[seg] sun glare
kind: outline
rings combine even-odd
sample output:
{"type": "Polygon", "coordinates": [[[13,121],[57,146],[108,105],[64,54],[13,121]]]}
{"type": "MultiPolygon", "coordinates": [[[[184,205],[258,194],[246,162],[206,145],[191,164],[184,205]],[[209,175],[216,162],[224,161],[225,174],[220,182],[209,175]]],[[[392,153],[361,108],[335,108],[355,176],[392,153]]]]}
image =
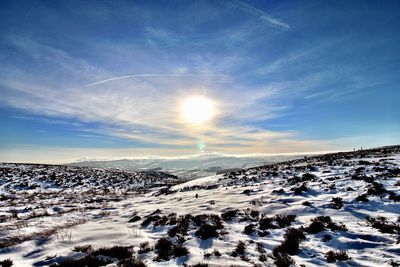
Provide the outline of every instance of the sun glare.
{"type": "Polygon", "coordinates": [[[214,115],[214,102],[209,99],[205,97],[201,96],[192,96],[185,99],[182,104],[181,109],[181,115],[185,122],[197,125],[203,124],[211,120],[214,115]]]}

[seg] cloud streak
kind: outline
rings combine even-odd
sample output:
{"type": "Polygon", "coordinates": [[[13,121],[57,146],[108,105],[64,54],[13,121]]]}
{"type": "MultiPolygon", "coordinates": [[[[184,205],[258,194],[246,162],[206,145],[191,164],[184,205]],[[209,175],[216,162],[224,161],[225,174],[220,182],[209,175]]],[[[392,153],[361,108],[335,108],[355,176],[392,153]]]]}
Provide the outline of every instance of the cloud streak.
{"type": "Polygon", "coordinates": [[[150,77],[148,78],[155,77],[200,77],[198,78],[205,77],[213,77],[218,78],[229,77],[226,75],[222,75],[202,74],[134,74],[130,75],[127,75],[114,77],[107,79],[91,83],[84,85],[84,87],[88,87],[97,85],[113,81],[125,79],[143,77],[150,77]]]}
{"type": "Polygon", "coordinates": [[[282,30],[290,30],[291,27],[286,23],[271,16],[264,11],[261,10],[242,1],[236,0],[232,1],[228,1],[227,6],[229,7],[238,9],[255,17],[265,25],[271,27],[276,28],[282,30]]]}

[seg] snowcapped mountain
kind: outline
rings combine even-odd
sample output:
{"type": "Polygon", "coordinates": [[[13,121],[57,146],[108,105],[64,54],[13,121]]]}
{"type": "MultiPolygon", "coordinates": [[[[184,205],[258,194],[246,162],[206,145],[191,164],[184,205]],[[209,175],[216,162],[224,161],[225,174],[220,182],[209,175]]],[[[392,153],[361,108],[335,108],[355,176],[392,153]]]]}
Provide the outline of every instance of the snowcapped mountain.
{"type": "Polygon", "coordinates": [[[119,168],[125,170],[163,170],[183,178],[197,178],[207,176],[226,169],[251,167],[271,163],[304,157],[307,154],[279,154],[275,155],[261,154],[239,155],[235,156],[218,153],[202,153],[193,155],[171,158],[152,157],[137,159],[110,159],[106,160],[98,159],[89,159],[87,158],[79,160],[70,164],[72,166],[81,166],[103,168],[119,168]]]}

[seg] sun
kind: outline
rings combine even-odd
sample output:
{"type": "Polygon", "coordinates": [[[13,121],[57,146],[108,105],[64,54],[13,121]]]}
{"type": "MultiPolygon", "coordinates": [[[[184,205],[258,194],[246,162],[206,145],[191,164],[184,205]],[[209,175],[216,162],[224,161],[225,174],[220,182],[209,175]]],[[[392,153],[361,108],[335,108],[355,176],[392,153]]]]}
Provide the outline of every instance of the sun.
{"type": "Polygon", "coordinates": [[[203,96],[192,96],[187,98],[182,102],[181,109],[181,114],[184,121],[196,125],[201,125],[209,121],[213,118],[215,110],[215,106],[213,101],[203,96]]]}

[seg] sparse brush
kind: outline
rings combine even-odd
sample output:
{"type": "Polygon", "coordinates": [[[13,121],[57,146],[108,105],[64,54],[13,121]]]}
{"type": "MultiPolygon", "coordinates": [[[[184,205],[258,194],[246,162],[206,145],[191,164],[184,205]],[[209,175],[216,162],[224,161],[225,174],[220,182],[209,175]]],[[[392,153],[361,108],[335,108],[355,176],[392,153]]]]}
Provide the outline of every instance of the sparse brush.
{"type": "Polygon", "coordinates": [[[151,215],[147,217],[146,217],[141,224],[142,227],[147,227],[150,223],[155,222],[161,219],[161,216],[157,215],[151,215]]]}
{"type": "Polygon", "coordinates": [[[197,236],[204,240],[205,239],[217,237],[219,236],[218,229],[218,227],[216,226],[205,223],[206,224],[201,225],[195,233],[197,236]]]}
{"type": "Polygon", "coordinates": [[[92,251],[92,246],[90,245],[84,245],[82,246],[75,246],[73,250],[73,251],[77,252],[88,253],[92,251]]]}
{"type": "Polygon", "coordinates": [[[205,223],[208,223],[216,226],[217,228],[222,229],[223,227],[221,217],[215,214],[201,214],[193,217],[192,216],[192,221],[198,226],[200,226],[205,223]]]}
{"type": "Polygon", "coordinates": [[[364,194],[357,196],[355,200],[359,202],[367,202],[369,201],[368,196],[367,194],[364,194]]]}
{"type": "Polygon", "coordinates": [[[400,176],[400,168],[397,168],[393,169],[389,169],[388,171],[389,175],[391,175],[393,177],[400,176]]]}
{"type": "Polygon", "coordinates": [[[320,232],[324,230],[325,230],[325,224],[319,221],[312,221],[310,225],[306,228],[305,229],[306,232],[311,234],[315,234],[320,232]]]}
{"type": "Polygon", "coordinates": [[[204,254],[204,259],[209,260],[211,258],[212,254],[213,253],[208,252],[204,254]]]}
{"type": "Polygon", "coordinates": [[[221,256],[221,253],[216,249],[213,250],[213,255],[219,257],[221,256]]]}
{"type": "Polygon", "coordinates": [[[181,216],[177,219],[176,224],[175,226],[169,229],[168,234],[170,237],[174,237],[178,234],[182,235],[183,236],[187,235],[187,234],[189,227],[189,223],[192,218],[191,215],[187,215],[185,216],[181,216]]]}
{"type": "Polygon", "coordinates": [[[336,252],[332,251],[330,251],[325,254],[328,263],[333,263],[337,261],[346,261],[350,259],[350,258],[345,251],[340,251],[336,252]]]}
{"type": "Polygon", "coordinates": [[[165,238],[160,238],[155,245],[155,249],[157,254],[157,256],[156,260],[160,261],[161,260],[169,260],[173,252],[173,244],[169,239],[165,238]]]}
{"type": "Polygon", "coordinates": [[[270,233],[271,232],[262,230],[257,232],[260,237],[264,237],[270,234],[270,233]]]}
{"type": "Polygon", "coordinates": [[[138,215],[134,215],[129,221],[131,223],[135,222],[140,220],[142,218],[138,215]]]}
{"type": "Polygon", "coordinates": [[[121,261],[116,265],[119,267],[144,267],[148,266],[140,259],[136,258],[128,258],[130,259],[125,259],[121,261]]]}
{"type": "Polygon", "coordinates": [[[235,252],[240,255],[244,254],[245,250],[246,250],[245,245],[245,243],[241,241],[239,241],[235,249],[235,252]]]}
{"type": "Polygon", "coordinates": [[[239,211],[236,209],[234,210],[229,210],[225,212],[222,213],[221,216],[224,221],[229,221],[236,217],[239,211]]]}
{"type": "Polygon", "coordinates": [[[250,225],[246,225],[244,229],[244,233],[248,235],[251,235],[255,230],[256,225],[254,224],[248,224],[250,225]]]}
{"type": "Polygon", "coordinates": [[[266,262],[267,260],[267,256],[264,254],[260,254],[258,258],[258,260],[262,262],[266,262]]]}
{"type": "Polygon", "coordinates": [[[246,189],[241,193],[247,195],[249,195],[247,196],[251,195],[251,193],[255,192],[251,189],[246,189]]]}
{"type": "Polygon", "coordinates": [[[333,222],[330,216],[319,216],[313,219],[312,218],[312,222],[309,227],[308,227],[304,230],[310,233],[317,233],[323,230],[322,225],[326,228],[330,229],[332,231],[336,231],[338,230],[343,231],[347,231],[347,227],[344,224],[340,223],[340,224],[333,222]]]}
{"type": "Polygon", "coordinates": [[[356,173],[356,175],[355,173],[352,177],[353,180],[362,180],[368,183],[372,183],[374,182],[374,178],[370,176],[362,175],[356,173]]]}
{"type": "Polygon", "coordinates": [[[381,216],[376,218],[370,217],[368,217],[366,218],[368,222],[372,227],[377,229],[381,232],[383,233],[396,234],[394,233],[400,234],[400,225],[392,222],[390,222],[384,217],[381,216]]]}
{"type": "Polygon", "coordinates": [[[279,228],[283,228],[289,226],[295,221],[296,217],[296,215],[276,215],[274,219],[277,224],[278,224],[279,228]]]}
{"type": "Polygon", "coordinates": [[[292,188],[291,190],[295,192],[294,193],[297,195],[299,195],[303,192],[306,192],[308,189],[306,185],[306,183],[303,183],[301,186],[292,188]]]}
{"type": "Polygon", "coordinates": [[[277,227],[274,223],[274,218],[270,217],[264,217],[259,220],[259,226],[260,230],[272,229],[276,229],[277,227]]]}
{"type": "Polygon", "coordinates": [[[323,242],[327,242],[331,240],[332,240],[332,236],[328,234],[325,234],[323,237],[323,242]]]}
{"type": "Polygon", "coordinates": [[[187,256],[185,255],[189,254],[189,250],[185,247],[180,244],[173,246],[173,253],[175,257],[187,256]]]}
{"type": "Polygon", "coordinates": [[[383,185],[379,183],[375,182],[373,182],[369,188],[368,187],[367,194],[372,195],[381,195],[387,192],[387,191],[383,185]]]}
{"type": "Polygon", "coordinates": [[[0,261],[0,266],[3,267],[9,267],[13,266],[13,261],[9,259],[5,259],[5,260],[0,261]]]}
{"type": "Polygon", "coordinates": [[[189,225],[187,224],[180,224],[173,227],[168,230],[168,235],[171,237],[175,237],[178,233],[182,235],[186,235],[188,230],[189,225]]]}
{"type": "Polygon", "coordinates": [[[295,221],[296,216],[294,215],[277,215],[274,217],[264,217],[259,220],[259,228],[260,230],[273,229],[283,228],[291,225],[291,223],[295,221]]]}
{"type": "Polygon", "coordinates": [[[299,252],[299,245],[301,241],[305,239],[305,235],[301,229],[289,228],[286,232],[284,236],[284,240],[279,246],[275,247],[273,251],[274,255],[277,253],[286,253],[290,255],[297,255],[299,252]]]}
{"type": "Polygon", "coordinates": [[[284,194],[285,193],[284,189],[280,188],[282,189],[277,189],[272,191],[273,194],[284,194]]]}
{"type": "Polygon", "coordinates": [[[252,217],[256,219],[259,217],[260,212],[256,210],[251,210],[250,215],[252,217]]]}
{"type": "Polygon", "coordinates": [[[273,253],[274,257],[274,262],[277,267],[289,267],[294,265],[294,261],[293,260],[287,253],[275,252],[273,253]]]}
{"type": "Polygon", "coordinates": [[[399,195],[394,192],[389,192],[389,199],[394,201],[396,202],[400,202],[400,195],[399,195]]]}
{"type": "MultiPolygon", "coordinates": [[[[316,175],[310,173],[306,173],[302,175],[302,181],[312,181],[316,179],[317,178],[316,175]]],[[[312,168],[311,166],[310,168],[312,168]]]]}
{"type": "Polygon", "coordinates": [[[128,246],[112,246],[114,247],[106,248],[100,248],[91,252],[91,255],[96,256],[102,255],[103,256],[107,256],[111,258],[115,258],[120,260],[124,259],[129,258],[132,256],[132,247],[128,246]]]}
{"type": "Polygon", "coordinates": [[[336,184],[334,183],[332,183],[329,187],[330,190],[335,190],[336,188],[336,184]]]}
{"type": "Polygon", "coordinates": [[[317,178],[314,174],[308,173],[306,173],[301,176],[302,177],[296,176],[292,176],[294,177],[290,178],[287,180],[289,184],[294,185],[301,182],[312,181],[316,179],[317,178]]]}
{"type": "Polygon", "coordinates": [[[147,242],[142,242],[139,246],[138,254],[141,254],[146,253],[150,251],[151,251],[151,249],[149,245],[149,242],[145,241],[147,242]]]}
{"type": "Polygon", "coordinates": [[[336,209],[340,209],[344,206],[343,201],[343,199],[339,197],[335,197],[333,198],[332,199],[332,204],[331,202],[332,207],[336,209]]]}
{"type": "Polygon", "coordinates": [[[70,266],[77,267],[96,266],[104,266],[112,262],[111,260],[103,258],[95,257],[91,255],[89,255],[85,257],[80,259],[66,259],[61,262],[51,264],[50,267],[72,267],[70,266]]]}
{"type": "Polygon", "coordinates": [[[261,252],[261,254],[266,252],[266,251],[262,243],[257,243],[256,251],[257,250],[260,254],[261,252]]]}

